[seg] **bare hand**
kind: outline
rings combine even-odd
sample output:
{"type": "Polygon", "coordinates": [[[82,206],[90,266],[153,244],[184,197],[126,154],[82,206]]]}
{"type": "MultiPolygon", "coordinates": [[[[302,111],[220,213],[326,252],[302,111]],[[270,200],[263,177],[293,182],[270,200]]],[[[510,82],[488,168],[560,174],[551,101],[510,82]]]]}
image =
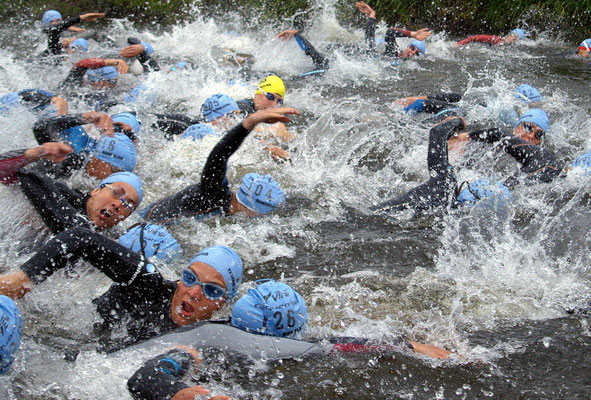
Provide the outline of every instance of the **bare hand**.
{"type": "Polygon", "coordinates": [[[102,133],[108,135],[106,136],[114,137],[113,122],[111,118],[107,113],[103,112],[87,112],[82,115],[85,121],[94,125],[102,131],[102,133]]]}
{"type": "Polygon", "coordinates": [[[275,145],[269,144],[266,147],[275,161],[286,161],[291,158],[290,153],[283,149],[275,145]]]}
{"type": "Polygon", "coordinates": [[[249,115],[242,123],[244,128],[250,131],[259,123],[267,123],[272,124],[278,122],[290,122],[291,120],[283,114],[288,114],[299,115],[299,113],[296,109],[284,107],[285,108],[272,108],[261,110],[249,115]]]}
{"type": "Polygon", "coordinates": [[[71,26],[67,29],[70,31],[78,33],[85,32],[86,30],[82,28],[74,26],[71,26]]]}
{"type": "Polygon", "coordinates": [[[134,58],[145,50],[142,44],[134,44],[136,45],[131,45],[124,48],[120,51],[120,55],[123,57],[128,58],[134,58]]]}
{"type": "Polygon", "coordinates": [[[117,59],[105,59],[104,62],[105,62],[105,66],[114,66],[120,74],[124,74],[128,72],[129,68],[128,64],[123,60],[117,59]]]}
{"type": "Polygon", "coordinates": [[[71,37],[73,38],[62,38],[61,41],[62,47],[65,49],[69,47],[73,41],[77,39],[76,37],[71,37]]]}
{"type": "Polygon", "coordinates": [[[68,112],[68,103],[65,99],[56,96],[51,98],[51,102],[54,106],[56,110],[56,114],[59,115],[66,115],[68,112]]]}
{"type": "Polygon", "coordinates": [[[285,41],[290,39],[294,37],[297,34],[298,30],[294,29],[290,30],[285,30],[278,34],[276,37],[277,38],[285,41]]]}
{"type": "Polygon", "coordinates": [[[366,14],[371,18],[375,19],[376,15],[374,10],[367,4],[365,2],[359,1],[355,3],[355,5],[361,13],[366,14]]]}
{"type": "Polygon", "coordinates": [[[30,291],[32,287],[32,283],[28,276],[21,270],[19,270],[12,272],[7,273],[0,276],[0,294],[5,295],[13,299],[17,299],[23,297],[26,293],[30,291]]]}
{"type": "Polygon", "coordinates": [[[200,386],[195,386],[183,389],[174,395],[171,400],[194,400],[195,396],[199,396],[208,394],[211,392],[206,389],[199,385],[200,386]]]}
{"type": "Polygon", "coordinates": [[[428,28],[424,28],[417,31],[412,31],[410,36],[418,40],[422,41],[431,36],[433,34],[432,33],[428,28]]]}
{"type": "Polygon", "coordinates": [[[425,96],[415,96],[413,97],[408,97],[400,99],[394,101],[393,104],[401,106],[405,108],[409,106],[413,103],[418,100],[425,100],[428,98],[425,96]]]}
{"type": "Polygon", "coordinates": [[[105,17],[105,13],[87,13],[80,15],[80,17],[81,21],[90,22],[92,22],[105,17]]]}
{"type": "Polygon", "coordinates": [[[416,352],[433,358],[444,359],[448,358],[451,352],[441,348],[434,346],[426,344],[422,344],[414,341],[408,341],[412,346],[414,351],[416,352]]]}
{"type": "Polygon", "coordinates": [[[40,160],[41,158],[49,160],[56,163],[62,162],[66,157],[66,156],[74,151],[72,147],[64,143],[58,142],[47,142],[33,148],[26,150],[24,154],[25,158],[29,161],[32,162],[40,160]]]}
{"type": "Polygon", "coordinates": [[[188,353],[191,355],[194,361],[194,370],[195,374],[197,374],[202,360],[199,351],[189,346],[181,345],[177,345],[176,348],[188,353]]]}

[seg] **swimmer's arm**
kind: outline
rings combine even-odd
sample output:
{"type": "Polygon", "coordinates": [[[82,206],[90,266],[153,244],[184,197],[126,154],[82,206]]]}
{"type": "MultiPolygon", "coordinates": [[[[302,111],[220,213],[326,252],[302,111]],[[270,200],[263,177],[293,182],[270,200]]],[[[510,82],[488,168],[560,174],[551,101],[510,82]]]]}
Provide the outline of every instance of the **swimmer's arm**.
{"type": "Polygon", "coordinates": [[[481,129],[469,132],[468,135],[470,140],[483,142],[490,143],[494,143],[500,141],[504,138],[511,135],[507,132],[499,128],[484,128],[486,129],[481,129]]]}
{"type": "Polygon", "coordinates": [[[62,143],[49,143],[29,149],[13,151],[0,155],[0,182],[4,184],[10,184],[15,183],[19,180],[17,174],[20,169],[29,164],[43,158],[57,162],[62,161],[67,155],[73,151],[71,147],[62,143]]]}
{"type": "Polygon", "coordinates": [[[462,94],[453,92],[440,92],[442,93],[437,93],[426,96],[427,99],[437,100],[450,102],[452,103],[459,102],[462,98],[462,94]]]}
{"type": "Polygon", "coordinates": [[[151,67],[155,71],[159,71],[160,67],[156,60],[155,60],[148,54],[143,45],[139,39],[130,36],[127,40],[130,45],[124,49],[120,53],[123,57],[130,58],[136,57],[141,64],[145,72],[149,72],[151,67]]]}
{"type": "Polygon", "coordinates": [[[469,37],[458,42],[457,42],[456,46],[460,46],[473,42],[479,42],[494,45],[501,43],[503,41],[500,37],[493,35],[474,35],[469,37]]]}
{"type": "Polygon", "coordinates": [[[80,17],[73,17],[62,21],[60,24],[53,25],[43,28],[44,31],[47,32],[51,34],[59,34],[70,28],[72,26],[81,22],[82,21],[80,17]]]}
{"type": "Polygon", "coordinates": [[[91,58],[78,61],[72,68],[69,73],[65,80],[62,82],[61,86],[72,84],[81,84],[83,80],[84,76],[88,69],[95,69],[100,68],[106,66],[105,60],[101,58],[91,58]]]}
{"type": "Polygon", "coordinates": [[[529,179],[533,179],[548,183],[558,176],[562,169],[556,161],[554,155],[544,148],[539,145],[528,143],[521,139],[515,136],[511,136],[503,140],[503,147],[506,153],[522,164],[522,171],[526,173],[530,174],[529,179]]]}
{"type": "Polygon", "coordinates": [[[434,346],[420,343],[412,341],[408,341],[412,347],[413,351],[420,354],[428,356],[433,358],[444,359],[448,358],[451,352],[441,348],[434,346]]]}
{"type": "Polygon", "coordinates": [[[103,134],[110,136],[114,136],[113,127],[113,123],[111,117],[107,114],[103,112],[89,112],[69,115],[60,115],[37,121],[33,127],[33,133],[39,144],[54,141],[59,136],[59,132],[74,127],[88,124],[92,124],[99,128],[103,134]]]}
{"type": "Polygon", "coordinates": [[[50,93],[43,90],[37,89],[26,89],[18,92],[21,102],[37,105],[46,105],[50,103],[54,95],[50,93]]]}
{"type": "Polygon", "coordinates": [[[305,54],[311,58],[317,70],[318,69],[329,69],[329,62],[327,58],[316,50],[309,41],[298,33],[296,33],[294,37],[300,47],[305,53],[305,54]]]}

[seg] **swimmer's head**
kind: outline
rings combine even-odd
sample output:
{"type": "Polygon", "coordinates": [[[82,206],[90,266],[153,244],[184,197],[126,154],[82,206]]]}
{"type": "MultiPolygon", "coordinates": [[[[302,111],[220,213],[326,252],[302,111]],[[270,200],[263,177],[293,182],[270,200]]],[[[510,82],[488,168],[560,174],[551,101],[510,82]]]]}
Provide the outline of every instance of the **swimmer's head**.
{"type": "Polygon", "coordinates": [[[92,151],[92,156],[86,167],[87,173],[91,176],[101,179],[103,179],[114,173],[123,171],[132,172],[135,168],[137,160],[137,152],[133,143],[129,137],[121,133],[116,132],[113,137],[103,135],[96,143],[92,151]]]}
{"type": "Polygon", "coordinates": [[[203,117],[206,122],[211,122],[216,120],[222,118],[228,114],[239,111],[239,108],[237,102],[228,96],[224,94],[215,94],[206,99],[201,108],[201,110],[203,117]]]}
{"type": "Polygon", "coordinates": [[[572,165],[572,169],[577,169],[583,173],[583,175],[587,176],[591,176],[591,150],[588,150],[588,151],[580,156],[574,161],[572,165]]]}
{"type": "Polygon", "coordinates": [[[589,38],[580,43],[577,53],[579,56],[588,57],[591,55],[591,38],[589,38]]]}
{"type": "Polygon", "coordinates": [[[151,56],[154,52],[152,45],[148,42],[141,41],[143,42],[140,42],[148,56],[151,56]]]}
{"type": "Polygon", "coordinates": [[[88,52],[89,48],[89,45],[87,40],[83,38],[78,38],[72,42],[68,48],[69,52],[79,51],[80,52],[88,52]]]}
{"type": "Polygon", "coordinates": [[[496,181],[496,182],[481,178],[473,182],[466,185],[466,187],[461,190],[457,197],[458,202],[462,204],[473,204],[485,198],[488,198],[493,196],[502,201],[509,201],[511,197],[511,194],[508,188],[500,181],[496,181]]]}
{"type": "Polygon", "coordinates": [[[97,87],[108,86],[112,86],[117,84],[117,80],[119,74],[116,68],[112,66],[106,66],[100,68],[88,70],[86,74],[86,78],[91,85],[97,87]]]}
{"type": "Polygon", "coordinates": [[[526,103],[537,102],[545,101],[537,89],[527,84],[522,84],[515,89],[515,96],[513,97],[520,99],[526,103]]]}
{"type": "Polygon", "coordinates": [[[524,39],[525,37],[525,32],[524,30],[519,28],[514,28],[510,33],[510,35],[512,35],[518,38],[519,39],[524,39]]]}
{"type": "Polygon", "coordinates": [[[237,301],[233,308],[231,321],[232,325],[243,330],[260,334],[284,337],[296,337],[303,333],[308,323],[308,315],[304,299],[301,295],[287,284],[271,280],[260,280],[255,288],[250,290],[237,301]]]}
{"type": "Polygon", "coordinates": [[[44,14],[42,18],[42,21],[45,26],[50,26],[48,25],[56,24],[62,22],[62,17],[61,13],[56,10],[49,10],[44,13],[44,14]]]}
{"type": "Polygon", "coordinates": [[[202,140],[204,136],[211,135],[217,135],[210,126],[203,124],[195,124],[190,126],[185,130],[181,136],[181,139],[190,139],[194,141],[198,141],[202,140]]]}
{"type": "Polygon", "coordinates": [[[179,61],[172,66],[170,68],[170,72],[181,71],[189,67],[191,65],[187,62],[183,61],[179,61]]]}
{"type": "Polygon", "coordinates": [[[139,205],[143,197],[143,188],[141,179],[132,172],[119,172],[111,175],[102,181],[95,190],[91,191],[86,204],[86,212],[90,220],[100,229],[107,229],[116,225],[131,215],[131,214],[139,205]]]}
{"type": "Polygon", "coordinates": [[[542,139],[549,128],[550,122],[548,115],[542,109],[536,108],[535,109],[531,109],[521,116],[514,128],[513,134],[530,143],[535,144],[540,144],[542,139]]]}
{"type": "Polygon", "coordinates": [[[401,58],[410,58],[418,56],[426,53],[426,46],[425,42],[421,41],[414,39],[416,40],[412,40],[409,44],[403,51],[400,55],[401,58]]]}
{"type": "Polygon", "coordinates": [[[254,99],[255,107],[257,111],[275,107],[282,105],[285,97],[286,89],[282,80],[278,76],[272,75],[262,80],[256,90],[254,99]]]}
{"type": "Polygon", "coordinates": [[[11,110],[18,108],[20,104],[20,98],[17,92],[12,92],[6,94],[1,97],[0,98],[0,113],[6,113],[10,111],[11,110]]]}
{"type": "Polygon", "coordinates": [[[257,173],[248,173],[243,178],[236,196],[238,202],[243,206],[256,215],[270,213],[279,207],[284,204],[286,198],[284,193],[280,186],[271,176],[267,175],[263,176],[257,173]]]}
{"type": "Polygon", "coordinates": [[[183,272],[172,300],[172,319],[179,326],[189,324],[198,320],[210,319],[212,314],[224,305],[227,300],[231,300],[236,294],[243,278],[243,264],[239,255],[231,248],[224,246],[214,246],[200,251],[195,257],[191,259],[189,265],[183,272]]]}
{"type": "Polygon", "coordinates": [[[15,359],[20,347],[23,323],[19,310],[13,300],[6,296],[0,294],[0,375],[5,374],[10,368],[15,359]]]}
{"type": "Polygon", "coordinates": [[[111,117],[115,126],[115,130],[124,134],[128,136],[131,140],[136,141],[141,130],[141,121],[139,121],[134,113],[130,112],[123,112],[116,114],[112,115],[111,117]]]}
{"type": "Polygon", "coordinates": [[[135,252],[139,253],[147,259],[155,256],[159,259],[169,261],[181,255],[182,250],[179,244],[176,240],[164,227],[154,224],[138,223],[129,228],[128,231],[119,238],[119,243],[135,252]]]}

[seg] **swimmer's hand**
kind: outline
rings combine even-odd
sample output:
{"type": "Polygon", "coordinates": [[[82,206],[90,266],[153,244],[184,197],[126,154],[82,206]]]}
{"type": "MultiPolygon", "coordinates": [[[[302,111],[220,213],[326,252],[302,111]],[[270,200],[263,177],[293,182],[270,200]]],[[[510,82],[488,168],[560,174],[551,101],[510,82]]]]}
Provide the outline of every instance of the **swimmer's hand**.
{"type": "Polygon", "coordinates": [[[42,159],[46,159],[56,163],[62,162],[66,157],[66,156],[74,151],[72,147],[64,143],[58,142],[48,142],[35,147],[29,149],[25,151],[24,155],[26,159],[30,162],[34,162],[42,159]]]}
{"type": "Polygon", "coordinates": [[[395,105],[401,106],[401,107],[405,108],[409,106],[413,103],[418,100],[427,100],[427,96],[415,96],[413,97],[408,97],[396,100],[392,103],[395,105]]]}
{"type": "Polygon", "coordinates": [[[13,299],[17,299],[23,297],[26,293],[30,291],[33,285],[31,280],[29,278],[23,271],[19,269],[19,270],[7,273],[0,276],[0,294],[7,296],[13,299]]]}
{"type": "Polygon", "coordinates": [[[175,348],[185,352],[189,354],[193,358],[194,364],[193,368],[196,375],[199,371],[199,367],[201,363],[202,359],[200,354],[198,350],[189,346],[183,345],[179,345],[175,347],[175,348]]]}
{"type": "Polygon", "coordinates": [[[81,21],[90,22],[92,22],[105,17],[105,13],[87,13],[80,15],[80,17],[81,21]]]}
{"type": "Polygon", "coordinates": [[[294,108],[281,107],[283,108],[272,108],[261,110],[249,115],[249,116],[242,121],[242,126],[249,131],[253,130],[256,125],[260,123],[267,123],[272,124],[278,122],[289,122],[291,121],[285,114],[299,115],[299,112],[294,108]]]}
{"type": "Polygon", "coordinates": [[[286,161],[290,159],[291,158],[290,153],[283,149],[275,145],[269,144],[267,144],[266,148],[269,152],[274,160],[277,161],[286,161]]]}
{"type": "Polygon", "coordinates": [[[51,98],[51,103],[52,103],[56,110],[56,114],[59,115],[66,115],[68,112],[68,102],[64,99],[60,97],[55,96],[51,98]]]}
{"type": "Polygon", "coordinates": [[[414,351],[417,353],[428,356],[433,358],[444,359],[448,358],[451,352],[441,348],[434,346],[411,341],[408,342],[412,345],[414,351]]]}
{"type": "Polygon", "coordinates": [[[297,34],[298,30],[294,29],[290,30],[285,30],[278,34],[275,38],[277,38],[285,41],[290,39],[294,37],[297,34]]]}
{"type": "Polygon", "coordinates": [[[104,62],[105,62],[105,66],[114,66],[120,74],[124,74],[128,72],[129,68],[128,64],[123,60],[115,59],[105,59],[104,62]]]}
{"type": "Polygon", "coordinates": [[[376,17],[375,11],[367,4],[364,2],[360,1],[355,3],[355,5],[361,13],[368,15],[370,18],[375,19],[376,17]]]}
{"type": "Polygon", "coordinates": [[[424,28],[417,31],[411,31],[411,37],[416,39],[422,41],[431,36],[433,34],[432,33],[428,28],[424,28]]]}
{"type": "Polygon", "coordinates": [[[94,125],[102,131],[102,133],[108,135],[106,136],[114,137],[113,122],[111,118],[107,113],[103,112],[88,112],[81,115],[86,122],[94,125]]]}
{"type": "Polygon", "coordinates": [[[145,50],[142,44],[136,44],[125,47],[120,52],[120,56],[127,58],[134,58],[145,50]]]}
{"type": "Polygon", "coordinates": [[[66,49],[70,46],[73,41],[77,39],[76,37],[71,37],[73,38],[63,38],[61,39],[61,43],[63,48],[66,49]]]}
{"type": "Polygon", "coordinates": [[[196,396],[200,396],[209,394],[211,392],[207,389],[206,389],[199,385],[200,386],[195,386],[183,389],[178,392],[173,396],[171,400],[194,400],[196,396]]]}

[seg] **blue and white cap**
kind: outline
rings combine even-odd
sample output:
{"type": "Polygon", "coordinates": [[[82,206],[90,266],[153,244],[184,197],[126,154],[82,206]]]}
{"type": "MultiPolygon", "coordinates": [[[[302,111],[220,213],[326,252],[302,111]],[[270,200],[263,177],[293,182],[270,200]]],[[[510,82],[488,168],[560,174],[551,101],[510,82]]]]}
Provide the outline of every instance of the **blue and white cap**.
{"type": "Polygon", "coordinates": [[[544,99],[537,89],[527,84],[522,84],[515,89],[516,93],[515,94],[515,98],[518,98],[522,100],[526,103],[541,101],[544,101],[544,99]]]}
{"type": "Polygon", "coordinates": [[[132,227],[124,234],[119,239],[119,243],[135,252],[142,254],[146,259],[155,256],[159,259],[169,261],[176,258],[182,254],[182,250],[179,244],[173,236],[163,227],[158,225],[142,223],[132,227]]]}
{"type": "Polygon", "coordinates": [[[579,48],[580,49],[586,50],[591,52],[591,38],[587,38],[589,39],[586,39],[580,43],[579,48]]]}
{"type": "Polygon", "coordinates": [[[243,264],[241,259],[236,251],[226,246],[214,246],[202,250],[194,257],[190,260],[189,265],[198,262],[202,262],[212,267],[221,274],[226,284],[226,299],[232,299],[236,295],[243,278],[243,264]]]}
{"type": "Polygon", "coordinates": [[[181,139],[191,139],[195,141],[202,140],[204,136],[211,135],[217,135],[211,127],[207,125],[203,124],[195,124],[190,126],[185,130],[181,136],[181,139]]]}
{"type": "Polygon", "coordinates": [[[517,28],[515,29],[513,29],[510,33],[515,35],[516,36],[520,39],[523,39],[525,36],[525,32],[523,29],[517,28]]]}
{"type": "Polygon", "coordinates": [[[408,46],[413,45],[418,48],[421,53],[424,54],[426,53],[426,45],[424,41],[422,41],[414,39],[408,44],[410,45],[408,46]]]}
{"type": "Polygon", "coordinates": [[[86,150],[91,150],[95,147],[96,143],[94,139],[90,137],[82,126],[77,126],[62,130],[59,134],[63,141],[70,145],[76,153],[86,150]]]}
{"type": "Polygon", "coordinates": [[[20,98],[18,92],[12,92],[4,95],[0,97],[0,113],[6,113],[13,109],[18,108],[20,104],[20,98]]]}
{"type": "Polygon", "coordinates": [[[309,319],[304,299],[301,295],[287,284],[271,280],[262,280],[255,289],[251,289],[235,303],[232,312],[231,324],[239,329],[260,334],[284,337],[288,337],[303,333],[308,323],[309,319]]]}
{"type": "Polygon", "coordinates": [[[550,122],[549,118],[545,111],[536,107],[535,109],[531,109],[521,116],[514,128],[514,129],[523,122],[530,122],[535,124],[541,128],[545,132],[547,132],[549,128],[550,122]]]}
{"type": "Polygon", "coordinates": [[[86,76],[89,81],[94,83],[103,81],[107,81],[113,84],[117,83],[117,79],[119,74],[116,68],[112,66],[107,66],[94,69],[89,69],[86,74],[86,76]]]}
{"type": "Polygon", "coordinates": [[[141,123],[133,113],[127,112],[124,112],[112,115],[111,117],[114,123],[124,123],[131,126],[136,135],[140,133],[141,127],[141,123]]]}
{"type": "Polygon", "coordinates": [[[87,40],[83,38],[78,38],[71,43],[69,47],[70,48],[85,52],[88,52],[89,49],[89,45],[87,40]]]}
{"type": "Polygon", "coordinates": [[[502,182],[498,181],[492,182],[487,179],[482,178],[468,184],[468,186],[461,191],[457,198],[459,203],[464,204],[475,203],[482,199],[494,196],[503,201],[509,201],[511,197],[511,194],[509,190],[502,182]]]}
{"type": "Polygon", "coordinates": [[[101,181],[98,187],[100,187],[106,184],[111,184],[117,182],[124,182],[132,186],[136,192],[138,196],[138,203],[135,208],[139,207],[139,206],[143,198],[143,185],[140,177],[135,174],[131,172],[118,172],[113,174],[101,181]]]}
{"type": "Polygon", "coordinates": [[[280,186],[271,176],[267,175],[263,176],[257,173],[248,173],[243,178],[237,194],[237,198],[240,203],[252,211],[262,214],[270,213],[283,204],[286,199],[285,195],[280,186]]]}
{"type": "Polygon", "coordinates": [[[209,97],[203,104],[201,110],[205,121],[210,122],[227,114],[233,111],[239,111],[238,105],[236,101],[228,96],[223,94],[216,94],[209,97]]]}
{"type": "Polygon", "coordinates": [[[141,41],[143,42],[140,42],[148,56],[151,56],[154,52],[152,45],[148,42],[141,41]]]}
{"type": "Polygon", "coordinates": [[[0,294],[0,375],[5,374],[10,368],[15,359],[19,349],[22,333],[23,324],[20,312],[13,300],[6,296],[0,294]]]}
{"type": "Polygon", "coordinates": [[[130,172],[134,170],[137,162],[137,152],[133,143],[129,137],[121,133],[116,132],[113,137],[111,137],[104,135],[98,140],[92,151],[93,156],[98,159],[106,162],[124,171],[130,172]]]}
{"type": "Polygon", "coordinates": [[[44,14],[42,18],[42,21],[44,25],[50,25],[52,21],[62,19],[62,17],[61,13],[56,10],[49,10],[44,13],[44,14]]]}
{"type": "Polygon", "coordinates": [[[591,175],[591,150],[588,150],[588,151],[580,156],[573,162],[572,167],[581,169],[583,171],[584,175],[589,176],[591,175]]]}

